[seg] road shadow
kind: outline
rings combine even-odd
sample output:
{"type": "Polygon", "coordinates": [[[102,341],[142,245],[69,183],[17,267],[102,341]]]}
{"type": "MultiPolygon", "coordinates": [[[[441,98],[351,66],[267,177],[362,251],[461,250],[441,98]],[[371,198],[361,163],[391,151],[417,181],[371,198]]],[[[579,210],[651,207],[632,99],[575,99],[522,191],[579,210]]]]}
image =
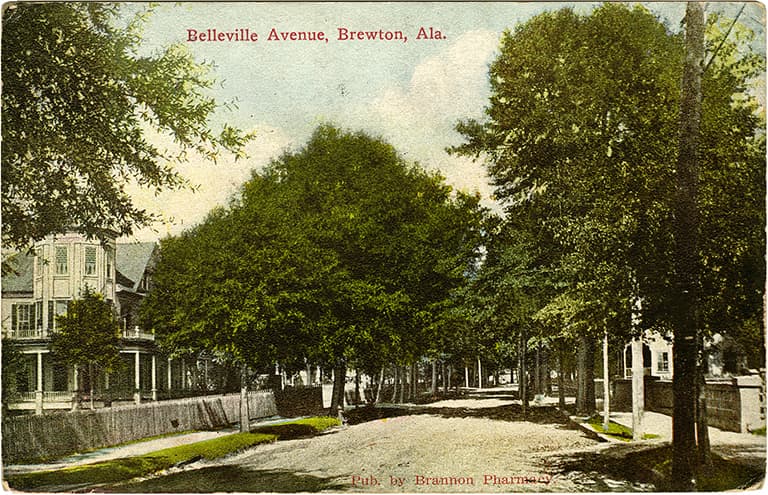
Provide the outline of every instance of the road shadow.
{"type": "MultiPolygon", "coordinates": [[[[548,461],[550,468],[561,476],[576,473],[589,473],[590,478],[604,477],[617,480],[626,480],[631,482],[654,487],[654,491],[670,491],[674,488],[671,483],[671,470],[672,448],[669,443],[657,444],[627,442],[612,444],[598,450],[581,451],[552,456],[548,461]]],[[[748,464],[732,459],[726,459],[713,452],[711,468],[703,472],[698,481],[697,491],[716,491],[741,490],[754,486],[765,478],[765,465],[748,464]]]]}
{"type": "Polygon", "coordinates": [[[179,472],[146,480],[88,491],[107,493],[203,493],[226,492],[273,492],[284,493],[317,492],[324,490],[341,491],[348,486],[339,482],[337,478],[328,478],[282,470],[270,470],[248,469],[238,466],[213,466],[179,472]]]}
{"type": "Polygon", "coordinates": [[[422,414],[440,416],[445,418],[468,417],[483,418],[502,421],[522,421],[540,424],[556,425],[566,429],[579,429],[556,406],[530,406],[524,413],[521,405],[509,405],[481,408],[415,406],[406,408],[402,407],[374,407],[368,406],[346,411],[349,424],[358,424],[370,421],[401,416],[422,414]]]}

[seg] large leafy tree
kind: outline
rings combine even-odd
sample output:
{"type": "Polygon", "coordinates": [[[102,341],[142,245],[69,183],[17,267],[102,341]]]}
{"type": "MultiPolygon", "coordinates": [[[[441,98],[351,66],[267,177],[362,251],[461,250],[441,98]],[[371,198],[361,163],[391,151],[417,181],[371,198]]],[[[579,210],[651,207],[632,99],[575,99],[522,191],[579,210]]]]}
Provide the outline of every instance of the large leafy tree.
{"type": "Polygon", "coordinates": [[[152,214],[135,205],[124,189],[130,181],[154,189],[183,187],[186,183],[173,168],[174,161],[183,159],[185,151],[193,150],[213,160],[224,150],[240,151],[247,137],[225,125],[220,134],[212,132],[207,124],[218,104],[205,92],[214,82],[209,66],[196,63],[183,45],[174,45],[151,55],[140,54],[141,30],[146,11],[127,22],[115,4],[66,2],[62,3],[19,3],[3,9],[2,92],[2,235],[4,245],[21,248],[52,233],[73,227],[90,236],[99,237],[106,228],[123,235],[150,222],[152,214]],[[165,151],[148,136],[154,132],[173,138],[178,150],[165,151]]]}
{"type": "Polygon", "coordinates": [[[166,239],[162,245],[163,255],[155,275],[155,289],[144,304],[145,319],[172,346],[198,345],[227,352],[253,367],[277,362],[296,370],[306,361],[334,368],[337,379],[334,406],[342,400],[344,378],[348,364],[373,373],[389,360],[401,364],[412,362],[430,348],[433,325],[452,290],[462,283],[475,258],[482,212],[476,197],[454,192],[440,178],[404,161],[390,145],[361,133],[348,133],[331,126],[321,126],[302,149],[284,155],[250,178],[240,196],[228,208],[213,212],[203,224],[177,238],[166,239]]]}
{"type": "Polygon", "coordinates": [[[51,342],[51,352],[55,359],[62,363],[84,369],[88,374],[91,402],[92,404],[96,378],[100,372],[113,372],[120,367],[120,337],[119,324],[116,318],[112,304],[104,300],[103,296],[86,286],[80,298],[70,301],[65,314],[57,316],[57,332],[53,334],[51,342]]]}
{"type": "MultiPolygon", "coordinates": [[[[490,68],[491,97],[484,122],[466,121],[457,126],[467,139],[456,151],[484,158],[509,218],[519,218],[533,201],[542,213],[534,229],[548,230],[559,247],[559,269],[553,271],[564,285],[543,314],[554,314],[589,336],[608,328],[611,333],[629,335],[632,303],[637,298],[643,298],[642,329],[653,326],[674,329],[675,315],[673,251],[676,241],[672,227],[675,210],[674,173],[678,155],[679,102],[684,50],[681,36],[670,33],[644,8],[609,3],[584,16],[567,9],[540,15],[504,34],[499,56],[490,68]]],[[[757,103],[749,89],[751,80],[762,71],[763,61],[748,51],[747,38],[725,39],[727,31],[714,16],[709,23],[710,56],[723,44],[704,75],[699,168],[701,194],[697,206],[704,218],[697,256],[701,264],[702,290],[696,303],[705,328],[722,331],[741,329],[742,338],[761,334],[761,296],[764,285],[764,229],[765,145],[757,103]]]]}

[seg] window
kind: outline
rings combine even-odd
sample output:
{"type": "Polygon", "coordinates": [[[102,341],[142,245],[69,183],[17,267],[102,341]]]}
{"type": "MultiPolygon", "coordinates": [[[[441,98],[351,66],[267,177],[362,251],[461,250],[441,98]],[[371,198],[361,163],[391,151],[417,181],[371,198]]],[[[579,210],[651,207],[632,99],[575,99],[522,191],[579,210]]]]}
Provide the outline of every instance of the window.
{"type": "Polygon", "coordinates": [[[38,330],[42,330],[43,324],[43,301],[35,301],[35,328],[38,330]]]}
{"type": "Polygon", "coordinates": [[[97,254],[96,247],[92,246],[85,246],[85,276],[92,276],[96,275],[96,260],[97,254]]]}
{"type": "Polygon", "coordinates": [[[57,325],[55,317],[66,313],[68,301],[66,300],[58,300],[56,301],[48,301],[48,327],[49,331],[54,331],[57,327],[57,325]]]}
{"type": "Polygon", "coordinates": [[[55,273],[58,275],[64,275],[68,274],[68,251],[67,247],[63,246],[57,246],[55,250],[55,273]]]}
{"type": "Polygon", "coordinates": [[[35,307],[34,303],[14,303],[11,308],[12,318],[12,329],[16,331],[28,331],[32,329],[35,318],[35,307]]]}
{"type": "Polygon", "coordinates": [[[112,276],[112,256],[109,254],[107,254],[107,258],[105,268],[106,266],[105,272],[106,278],[109,280],[112,276]]]}
{"type": "Polygon", "coordinates": [[[669,352],[659,352],[657,355],[657,371],[662,372],[669,372],[669,352]]]}

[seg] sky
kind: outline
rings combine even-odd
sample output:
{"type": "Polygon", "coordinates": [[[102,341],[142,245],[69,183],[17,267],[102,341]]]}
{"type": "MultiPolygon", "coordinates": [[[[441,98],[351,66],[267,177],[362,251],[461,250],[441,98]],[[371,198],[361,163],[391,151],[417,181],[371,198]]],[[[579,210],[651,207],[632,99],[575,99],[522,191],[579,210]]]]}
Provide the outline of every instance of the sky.
{"type": "MultiPolygon", "coordinates": [[[[225,122],[257,135],[247,146],[248,159],[236,161],[228,156],[214,164],[193,155],[177,168],[197,189],[156,193],[135,187],[128,188],[137,205],[158,215],[162,220],[151,228],[142,229],[126,240],[154,240],[198,224],[213,207],[226,204],[255,169],[263,167],[286,150],[296,150],[303,146],[319,124],[330,123],[351,131],[361,130],[390,142],[406,159],[442,173],[453,187],[470,192],[479,192],[485,205],[496,209],[493,193],[482,164],[463,157],[449,156],[444,148],[462,143],[453,126],[461,119],[481,119],[489,96],[488,66],[495,58],[501,33],[539,13],[568,6],[587,14],[597,4],[584,2],[570,3],[525,2],[483,3],[360,2],[340,3],[249,3],[198,2],[192,3],[160,3],[145,28],[142,50],[149,54],[175,43],[185,44],[198,61],[212,62],[218,83],[211,91],[219,103],[234,102],[236,107],[218,110],[211,123],[215,129],[225,122]],[[349,31],[401,32],[408,40],[338,40],[340,27],[349,31]],[[224,34],[245,29],[258,35],[258,41],[199,41],[199,34],[215,30],[224,34]],[[323,32],[328,41],[268,40],[273,27],[278,36],[291,32],[323,32]],[[433,35],[429,39],[416,39],[420,28],[433,35]]],[[[681,1],[644,4],[672,30],[679,30],[685,7],[681,1]]],[[[764,10],[760,4],[748,4],[740,19],[757,30],[764,47],[764,10]]],[[[707,11],[720,10],[735,15],[742,3],[725,3],[707,5],[707,11]]],[[[155,142],[166,143],[161,136],[155,142]]]]}

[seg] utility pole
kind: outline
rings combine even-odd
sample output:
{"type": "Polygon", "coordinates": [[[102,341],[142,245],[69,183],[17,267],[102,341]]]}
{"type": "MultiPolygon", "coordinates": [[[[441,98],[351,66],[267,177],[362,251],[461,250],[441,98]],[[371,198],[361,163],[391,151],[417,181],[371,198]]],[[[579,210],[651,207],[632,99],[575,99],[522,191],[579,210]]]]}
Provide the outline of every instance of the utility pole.
{"type": "Polygon", "coordinates": [[[704,54],[704,6],[698,2],[688,2],[686,11],[685,56],[681,88],[679,147],[676,176],[675,221],[674,227],[675,247],[674,293],[670,302],[673,306],[674,339],[673,346],[673,446],[672,475],[673,489],[677,491],[692,491],[694,487],[694,462],[697,458],[695,431],[696,390],[698,318],[697,310],[698,288],[698,212],[697,207],[698,143],[701,114],[701,83],[704,54]]]}

